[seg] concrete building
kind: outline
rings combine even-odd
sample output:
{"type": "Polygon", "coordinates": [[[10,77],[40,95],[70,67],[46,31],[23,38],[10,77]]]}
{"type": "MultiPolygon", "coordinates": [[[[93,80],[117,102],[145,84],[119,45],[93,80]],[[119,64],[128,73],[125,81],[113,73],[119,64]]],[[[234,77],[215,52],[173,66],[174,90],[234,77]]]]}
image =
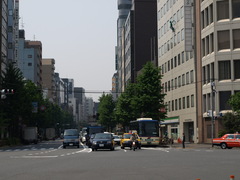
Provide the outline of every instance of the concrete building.
{"type": "Polygon", "coordinates": [[[60,79],[59,73],[54,73],[55,85],[56,94],[55,92],[56,100],[56,104],[59,105],[60,108],[63,103],[64,105],[64,96],[65,88],[66,88],[64,83],[61,78],[60,79]]]}
{"type": "Polygon", "coordinates": [[[77,120],[79,123],[81,125],[85,123],[86,123],[86,111],[85,104],[86,100],[85,93],[85,89],[81,87],[75,87],[74,90],[74,96],[76,99],[76,114],[77,120]]]}
{"type": "Polygon", "coordinates": [[[118,66],[120,73],[118,73],[118,84],[119,92],[124,92],[125,89],[128,83],[132,83],[136,82],[137,75],[142,69],[146,62],[151,61],[157,66],[157,0],[150,0],[146,1],[142,0],[133,0],[131,9],[129,12],[124,24],[121,29],[121,41],[119,41],[121,49],[121,52],[118,53],[121,60],[119,61],[118,66]]]}
{"type": "Polygon", "coordinates": [[[112,92],[113,100],[116,101],[118,97],[117,87],[117,83],[118,79],[117,73],[114,73],[113,77],[112,78],[112,92]]]}
{"type": "Polygon", "coordinates": [[[8,0],[1,0],[0,3],[0,53],[1,51],[0,58],[0,73],[5,72],[8,61],[7,60],[7,54],[8,46],[7,48],[8,42],[7,36],[8,28],[7,30],[8,26],[8,0]]]}
{"type": "Polygon", "coordinates": [[[22,71],[24,78],[30,80],[38,86],[41,87],[42,83],[42,43],[39,41],[35,41],[25,40],[25,31],[23,30],[19,30],[19,34],[18,51],[19,55],[17,64],[18,68],[22,71]]]}
{"type": "Polygon", "coordinates": [[[168,108],[167,113],[168,118],[164,119],[161,125],[164,132],[167,131],[169,135],[176,140],[185,133],[186,137],[186,141],[193,142],[198,142],[197,120],[196,115],[196,74],[195,76],[196,71],[193,47],[193,31],[192,24],[194,23],[193,18],[193,5],[191,1],[169,0],[158,1],[158,64],[161,68],[161,72],[163,76],[162,80],[162,84],[164,88],[164,92],[166,95],[164,101],[168,108]]]}
{"type": "Polygon", "coordinates": [[[231,108],[227,102],[229,100],[230,96],[240,91],[240,34],[240,0],[201,0],[201,27],[201,45],[202,85],[202,106],[203,120],[201,124],[201,134],[200,138],[201,142],[211,142],[212,134],[211,128],[212,126],[211,119],[212,121],[211,115],[215,116],[213,136],[214,137],[218,136],[218,133],[221,128],[221,117],[227,112],[231,112],[231,108]]]}
{"type": "Polygon", "coordinates": [[[46,98],[50,100],[52,102],[57,102],[56,91],[55,73],[55,60],[51,58],[43,58],[42,61],[42,88],[47,92],[47,96],[46,98]]]}
{"type": "Polygon", "coordinates": [[[124,50],[123,43],[123,39],[122,34],[123,28],[125,24],[126,19],[132,6],[132,0],[118,0],[118,11],[117,30],[117,46],[115,51],[116,55],[116,57],[115,61],[117,74],[116,73],[117,78],[116,79],[118,80],[115,85],[116,85],[116,94],[121,93],[124,85],[124,64],[124,58],[122,55],[122,51],[124,50]]]}
{"type": "Polygon", "coordinates": [[[8,51],[7,58],[10,63],[12,63],[16,64],[18,55],[17,53],[19,52],[17,51],[18,45],[18,41],[19,23],[19,1],[17,0],[8,0],[8,51]]]}

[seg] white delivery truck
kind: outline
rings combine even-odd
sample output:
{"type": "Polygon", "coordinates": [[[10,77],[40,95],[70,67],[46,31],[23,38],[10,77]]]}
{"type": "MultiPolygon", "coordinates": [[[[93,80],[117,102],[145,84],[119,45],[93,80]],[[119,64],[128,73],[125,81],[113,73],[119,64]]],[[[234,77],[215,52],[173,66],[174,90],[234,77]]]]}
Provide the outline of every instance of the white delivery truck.
{"type": "Polygon", "coordinates": [[[33,143],[37,144],[38,142],[38,131],[37,127],[24,127],[23,132],[23,137],[24,143],[30,144],[28,143],[33,143]]]}

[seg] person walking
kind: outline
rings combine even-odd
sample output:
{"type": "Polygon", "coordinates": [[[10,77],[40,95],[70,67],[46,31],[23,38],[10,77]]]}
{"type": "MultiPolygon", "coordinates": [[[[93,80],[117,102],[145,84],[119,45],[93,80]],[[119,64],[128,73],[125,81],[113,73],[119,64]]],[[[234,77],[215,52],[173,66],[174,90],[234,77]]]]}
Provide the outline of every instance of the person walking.
{"type": "Polygon", "coordinates": [[[183,132],[182,143],[182,147],[185,148],[185,134],[183,132]]]}

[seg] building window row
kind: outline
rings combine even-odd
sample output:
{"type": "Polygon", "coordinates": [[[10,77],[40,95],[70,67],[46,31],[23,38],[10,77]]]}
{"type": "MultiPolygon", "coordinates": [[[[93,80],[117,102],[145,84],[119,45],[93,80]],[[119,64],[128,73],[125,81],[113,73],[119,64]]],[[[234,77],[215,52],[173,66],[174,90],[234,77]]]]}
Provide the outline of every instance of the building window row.
{"type": "Polygon", "coordinates": [[[182,86],[183,86],[194,83],[194,72],[192,69],[190,72],[186,72],[186,74],[183,74],[162,84],[163,88],[163,92],[168,92],[175,89],[180,88],[182,86]]]}
{"type": "Polygon", "coordinates": [[[158,19],[161,19],[172,7],[177,1],[178,0],[167,0],[166,2],[160,10],[159,9],[158,15],[158,19]]]}
{"type": "Polygon", "coordinates": [[[240,10],[239,12],[240,4],[240,0],[222,0],[221,1],[217,1],[217,21],[223,20],[230,19],[240,18],[240,10]],[[230,1],[231,1],[231,7],[230,5],[230,1]]]}
{"type": "Polygon", "coordinates": [[[193,94],[190,96],[188,96],[180,98],[170,101],[167,102],[169,103],[166,103],[168,107],[168,112],[180,110],[188,108],[190,108],[194,107],[194,96],[193,94]]]}
{"type": "Polygon", "coordinates": [[[186,52],[182,51],[184,52],[180,53],[176,56],[170,60],[169,60],[163,64],[161,66],[161,73],[163,74],[168,72],[182,64],[186,61],[187,61],[192,58],[193,58],[193,52],[186,52]]]}
{"type": "Polygon", "coordinates": [[[182,41],[184,41],[185,35],[185,33],[183,28],[182,30],[174,34],[174,36],[166,42],[158,49],[159,53],[159,57],[163,56],[166,53],[177,45],[182,41]]]}
{"type": "Polygon", "coordinates": [[[203,57],[207,55],[212,53],[213,51],[214,53],[214,36],[212,32],[210,35],[205,37],[205,38],[202,39],[202,55],[203,57]]]}
{"type": "Polygon", "coordinates": [[[184,16],[184,10],[183,6],[176,12],[178,13],[176,13],[162,26],[158,31],[159,35],[158,36],[159,39],[170,30],[170,23],[176,23],[181,20],[184,16]]]}

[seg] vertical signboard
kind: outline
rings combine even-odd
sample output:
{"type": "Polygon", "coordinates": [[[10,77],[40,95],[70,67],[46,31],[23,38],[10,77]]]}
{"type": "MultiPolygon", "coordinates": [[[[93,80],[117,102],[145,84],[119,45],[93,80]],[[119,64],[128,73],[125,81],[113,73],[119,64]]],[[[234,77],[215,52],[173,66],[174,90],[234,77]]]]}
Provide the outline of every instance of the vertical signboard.
{"type": "Polygon", "coordinates": [[[192,33],[192,0],[184,0],[184,22],[185,38],[185,51],[187,52],[192,51],[193,36],[192,33]]]}

